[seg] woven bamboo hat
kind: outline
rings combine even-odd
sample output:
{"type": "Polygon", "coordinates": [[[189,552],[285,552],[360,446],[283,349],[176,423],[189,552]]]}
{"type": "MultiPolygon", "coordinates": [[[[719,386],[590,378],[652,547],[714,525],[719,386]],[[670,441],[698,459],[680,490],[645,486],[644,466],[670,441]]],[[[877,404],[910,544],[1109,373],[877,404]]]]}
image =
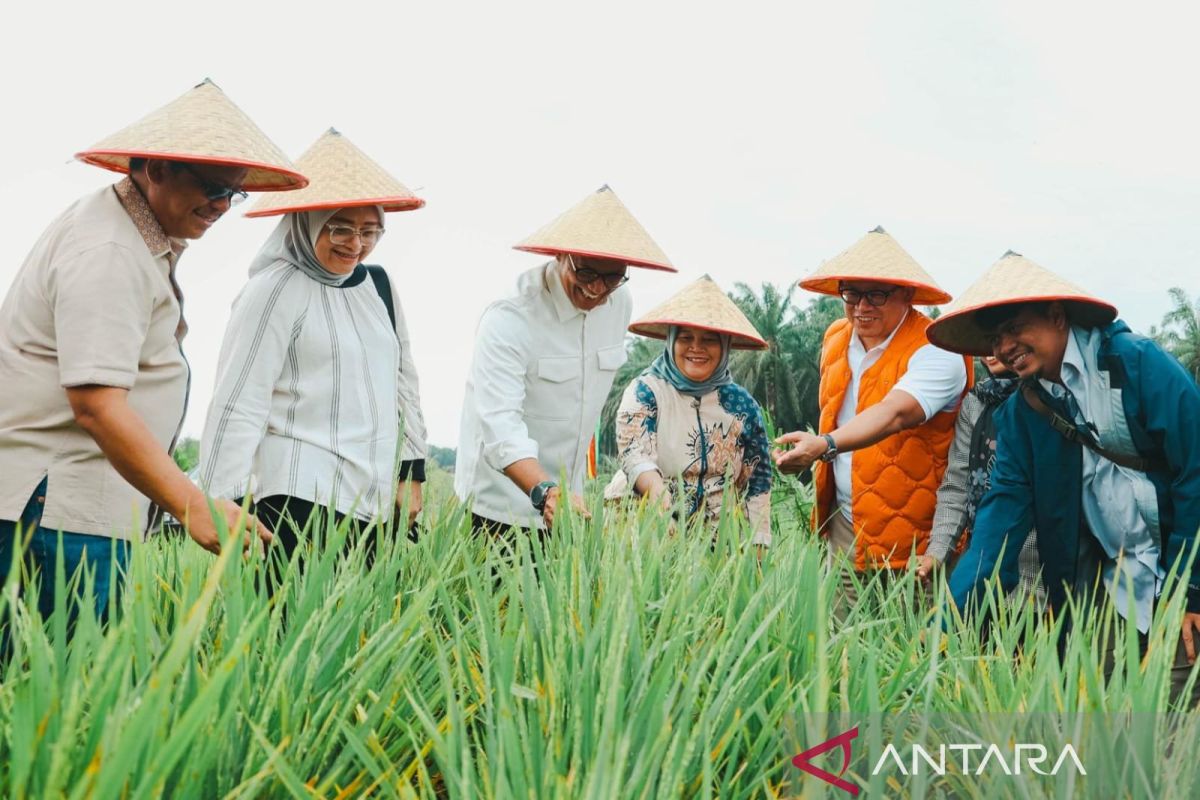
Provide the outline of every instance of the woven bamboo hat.
{"type": "Polygon", "coordinates": [[[1035,301],[1062,301],[1071,323],[1087,327],[1101,327],[1111,322],[1118,316],[1116,308],[1019,254],[1010,250],[944,311],[927,329],[927,335],[931,342],[944,349],[968,355],[992,355],[992,349],[988,341],[988,331],[978,324],[976,312],[984,308],[1035,301]]]}
{"type": "Polygon", "coordinates": [[[260,217],[302,211],[381,205],[384,211],[406,211],[422,207],[425,201],[417,197],[405,186],[393,177],[337,130],[330,127],[296,162],[296,167],[310,179],[309,185],[298,191],[259,197],[246,213],[246,217],[260,217]]]}
{"type": "Polygon", "coordinates": [[[749,350],[768,349],[768,344],[738,307],[708,275],[704,275],[630,325],[628,331],[654,339],[666,339],[669,327],[673,325],[693,327],[731,335],[731,348],[749,350]]]}
{"type": "Polygon", "coordinates": [[[309,182],[277,146],[210,80],[206,80],[177,99],[76,155],[83,162],[127,174],[131,157],[152,158],[243,167],[250,169],[242,186],[245,191],[280,191],[303,188],[309,182]]]}
{"type": "Polygon", "coordinates": [[[536,253],[554,255],[565,253],[611,259],[633,266],[676,272],[676,268],[610,188],[605,185],[542,228],[516,245],[515,249],[536,253]]]}
{"type": "Polygon", "coordinates": [[[881,227],[876,227],[849,248],[834,258],[823,263],[813,274],[799,282],[800,288],[818,293],[838,296],[838,282],[854,280],[885,282],[891,284],[913,287],[915,291],[912,302],[917,305],[930,305],[948,302],[952,297],[939,287],[927,272],[881,227]]]}

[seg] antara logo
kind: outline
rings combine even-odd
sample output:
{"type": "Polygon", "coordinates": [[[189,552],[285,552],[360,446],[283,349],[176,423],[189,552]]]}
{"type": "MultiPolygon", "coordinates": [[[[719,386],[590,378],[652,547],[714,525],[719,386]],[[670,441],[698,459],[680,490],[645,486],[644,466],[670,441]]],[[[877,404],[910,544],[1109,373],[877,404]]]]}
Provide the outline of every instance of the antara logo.
{"type": "MultiPolygon", "coordinates": [[[[1057,755],[1048,771],[1042,768],[1050,762],[1050,754],[1043,744],[1016,743],[1007,752],[995,744],[969,743],[941,744],[933,751],[921,745],[912,745],[909,759],[904,759],[896,745],[888,743],[870,771],[873,777],[894,766],[904,776],[920,775],[924,771],[937,775],[945,775],[949,766],[964,775],[977,775],[998,771],[1011,776],[1028,774],[1056,776],[1065,767],[1074,769],[1079,776],[1087,773],[1073,745],[1068,742],[1057,755]]],[[[794,766],[854,796],[859,793],[859,788],[844,778],[852,759],[851,741],[859,735],[859,727],[855,727],[798,754],[791,760],[794,766]],[[811,763],[813,759],[837,748],[841,749],[842,767],[835,775],[811,763]]]]}
{"type": "Polygon", "coordinates": [[[851,741],[858,736],[858,726],[855,727],[798,754],[792,760],[793,765],[810,774],[830,784],[847,792],[853,796],[857,796],[860,788],[842,778],[851,763],[851,741]],[[841,770],[835,775],[812,764],[810,760],[840,746],[842,750],[843,761],[841,770]]]}

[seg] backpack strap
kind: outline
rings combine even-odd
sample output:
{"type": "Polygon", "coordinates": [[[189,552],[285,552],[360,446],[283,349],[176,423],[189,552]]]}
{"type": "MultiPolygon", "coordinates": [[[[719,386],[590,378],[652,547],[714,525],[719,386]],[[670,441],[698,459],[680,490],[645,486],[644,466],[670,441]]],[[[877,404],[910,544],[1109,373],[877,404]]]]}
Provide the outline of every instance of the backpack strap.
{"type": "Polygon", "coordinates": [[[1092,437],[1083,435],[1076,426],[1057,413],[1044,402],[1033,387],[1026,383],[1021,385],[1021,394],[1027,404],[1037,413],[1046,419],[1053,429],[1069,441],[1086,447],[1107,460],[1124,467],[1143,472],[1168,472],[1169,467],[1165,460],[1120,454],[1106,449],[1092,437]]]}
{"type": "Polygon", "coordinates": [[[384,269],[378,265],[364,265],[380,298],[383,302],[394,331],[396,328],[396,316],[389,277],[384,269]]]}

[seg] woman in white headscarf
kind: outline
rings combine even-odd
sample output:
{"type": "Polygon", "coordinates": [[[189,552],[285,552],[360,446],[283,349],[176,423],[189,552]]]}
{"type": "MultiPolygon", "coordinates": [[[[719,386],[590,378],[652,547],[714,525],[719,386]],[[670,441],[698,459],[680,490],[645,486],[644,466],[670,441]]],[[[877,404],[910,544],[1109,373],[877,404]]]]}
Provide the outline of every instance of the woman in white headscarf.
{"type": "Polygon", "coordinates": [[[399,298],[385,271],[363,264],[384,233],[384,211],[419,207],[421,202],[395,181],[390,197],[371,185],[355,188],[355,166],[370,179],[382,171],[335,131],[329,132],[297,163],[312,182],[280,209],[262,200],[249,216],[286,212],[250,267],[250,280],[236,299],[221,350],[218,375],[202,438],[200,481],[213,497],[252,498],[256,516],[273,530],[288,557],[298,547],[298,534],[325,530],[324,509],[361,532],[371,522],[386,522],[406,503],[412,519],[420,509],[426,443],[417,379],[399,298]]]}

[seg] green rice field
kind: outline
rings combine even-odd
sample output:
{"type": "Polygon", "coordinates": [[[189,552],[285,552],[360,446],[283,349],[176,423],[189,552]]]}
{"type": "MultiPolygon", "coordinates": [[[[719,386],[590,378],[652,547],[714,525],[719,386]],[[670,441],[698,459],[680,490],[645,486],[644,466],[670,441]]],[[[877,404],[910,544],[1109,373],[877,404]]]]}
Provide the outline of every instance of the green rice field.
{"type": "MultiPolygon", "coordinates": [[[[938,600],[918,600],[913,581],[866,585],[864,602],[836,631],[827,615],[836,579],[807,527],[807,492],[795,482],[777,489],[775,546],[759,560],[743,520],[731,512],[722,522],[716,542],[698,530],[677,529],[660,511],[602,508],[596,501],[591,521],[564,517],[535,562],[519,541],[515,553],[501,542],[472,537],[467,516],[443,485],[435,482],[424,512],[421,540],[385,539],[371,570],[360,545],[341,556],[341,530],[324,551],[313,553],[302,573],[293,570],[273,602],[256,588],[261,562],[209,555],[184,538],[154,537],[131,555],[130,575],[117,619],[103,632],[85,612],[69,644],[61,613],[45,624],[19,600],[12,580],[0,599],[0,612],[12,616],[13,659],[0,666],[0,791],[8,797],[145,798],[720,798],[849,797],[850,793],[794,766],[793,756],[851,728],[857,731],[843,778],[865,797],[1196,797],[1200,765],[1194,714],[1166,714],[1169,666],[1182,605],[1175,594],[1151,633],[1151,649],[1141,660],[1135,637],[1120,638],[1118,668],[1106,680],[1095,642],[1112,609],[1090,618],[1060,653],[1060,621],[1040,621],[1030,608],[1002,605],[989,635],[951,622],[943,636],[938,600]],[[953,759],[943,772],[911,769],[910,747],[920,741],[936,760],[939,743],[996,743],[1009,773],[1016,743],[1039,742],[1051,753],[1041,770],[1049,772],[1065,743],[1076,749],[1084,774],[1067,762],[1057,774],[1007,774],[994,757],[979,773],[953,759]]],[[[837,776],[843,754],[836,747],[812,762],[837,776]]]]}

